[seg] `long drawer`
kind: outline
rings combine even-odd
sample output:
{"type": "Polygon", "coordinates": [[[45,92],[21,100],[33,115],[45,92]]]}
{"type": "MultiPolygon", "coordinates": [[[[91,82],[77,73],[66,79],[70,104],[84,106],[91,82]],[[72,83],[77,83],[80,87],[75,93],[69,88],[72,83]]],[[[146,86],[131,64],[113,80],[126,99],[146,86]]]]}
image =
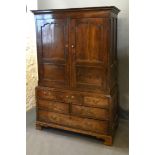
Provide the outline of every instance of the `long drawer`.
{"type": "Polygon", "coordinates": [[[102,121],[90,119],[77,117],[75,116],[66,115],[58,113],[46,111],[44,110],[39,110],[38,113],[38,117],[39,121],[43,122],[52,123],[53,123],[65,126],[70,127],[77,129],[81,129],[83,130],[106,134],[108,131],[108,121],[102,121]]]}
{"type": "Polygon", "coordinates": [[[37,107],[40,109],[51,111],[64,114],[69,114],[81,117],[96,119],[101,120],[109,120],[109,111],[107,109],[97,108],[88,107],[79,105],[70,104],[70,105],[66,103],[57,102],[48,100],[41,99],[37,99],[37,107]]]}

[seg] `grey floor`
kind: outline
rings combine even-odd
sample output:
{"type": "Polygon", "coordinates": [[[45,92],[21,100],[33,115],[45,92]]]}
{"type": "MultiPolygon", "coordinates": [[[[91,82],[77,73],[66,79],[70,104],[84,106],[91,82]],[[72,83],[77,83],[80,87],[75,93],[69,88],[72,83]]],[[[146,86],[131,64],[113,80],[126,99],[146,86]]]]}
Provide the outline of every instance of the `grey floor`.
{"type": "Polygon", "coordinates": [[[128,130],[129,128],[128,121],[124,120],[120,120],[120,123],[115,136],[114,143],[112,147],[103,145],[102,140],[100,140],[93,138],[89,136],[86,136],[65,131],[54,129],[45,129],[40,131],[35,129],[35,109],[33,109],[27,112],[27,121],[26,119],[27,131],[26,136],[27,140],[26,145],[27,155],[128,155],[129,153],[129,144],[128,140],[129,134],[128,130]]]}

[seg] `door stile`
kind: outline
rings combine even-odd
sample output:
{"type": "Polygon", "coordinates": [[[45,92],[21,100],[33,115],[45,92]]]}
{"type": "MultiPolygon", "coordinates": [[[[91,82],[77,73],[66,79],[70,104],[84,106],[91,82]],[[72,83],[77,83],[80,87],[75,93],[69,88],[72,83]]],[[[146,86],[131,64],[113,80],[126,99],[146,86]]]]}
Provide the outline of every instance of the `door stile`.
{"type": "Polygon", "coordinates": [[[67,71],[67,79],[66,79],[68,82],[68,86],[70,89],[70,81],[71,77],[70,70],[70,56],[69,43],[69,20],[67,17],[66,22],[67,22],[66,25],[66,42],[65,46],[66,54],[66,63],[67,67],[66,65],[67,71]]]}
{"type": "Polygon", "coordinates": [[[70,86],[71,88],[75,88],[76,82],[75,75],[76,77],[75,72],[75,56],[76,52],[75,49],[76,51],[75,38],[75,21],[74,19],[70,19],[69,17],[69,45],[70,61],[70,86]]]}

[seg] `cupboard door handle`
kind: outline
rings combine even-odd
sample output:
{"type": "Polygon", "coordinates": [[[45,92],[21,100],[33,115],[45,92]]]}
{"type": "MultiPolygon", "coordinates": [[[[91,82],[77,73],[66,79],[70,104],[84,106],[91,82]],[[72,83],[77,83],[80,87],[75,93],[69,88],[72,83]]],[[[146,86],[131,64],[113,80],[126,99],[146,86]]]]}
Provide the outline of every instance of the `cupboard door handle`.
{"type": "Polygon", "coordinates": [[[75,46],[73,45],[70,46],[73,48],[75,48],[75,46]]]}

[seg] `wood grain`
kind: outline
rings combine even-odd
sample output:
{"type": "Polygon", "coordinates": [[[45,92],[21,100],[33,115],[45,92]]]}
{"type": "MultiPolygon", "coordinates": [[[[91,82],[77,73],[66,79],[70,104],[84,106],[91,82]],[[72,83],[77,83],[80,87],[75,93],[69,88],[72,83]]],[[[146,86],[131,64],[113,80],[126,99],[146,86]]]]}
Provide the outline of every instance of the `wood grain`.
{"type": "Polygon", "coordinates": [[[49,123],[53,123],[66,126],[68,127],[72,127],[76,129],[82,129],[88,131],[86,130],[94,132],[107,134],[108,132],[108,122],[106,121],[101,121],[90,119],[77,117],[75,116],[66,115],[58,113],[51,112],[43,110],[39,110],[39,121],[41,121],[49,123]]]}
{"type": "Polygon", "coordinates": [[[36,27],[37,45],[38,73],[38,85],[36,88],[36,97],[37,101],[36,112],[37,116],[36,129],[42,129],[42,127],[52,127],[90,135],[103,139],[105,145],[112,145],[113,138],[118,121],[118,102],[117,65],[117,16],[119,9],[113,6],[109,7],[99,7],[81,8],[65,9],[43,10],[35,10],[31,11],[35,14],[36,27]]]}

